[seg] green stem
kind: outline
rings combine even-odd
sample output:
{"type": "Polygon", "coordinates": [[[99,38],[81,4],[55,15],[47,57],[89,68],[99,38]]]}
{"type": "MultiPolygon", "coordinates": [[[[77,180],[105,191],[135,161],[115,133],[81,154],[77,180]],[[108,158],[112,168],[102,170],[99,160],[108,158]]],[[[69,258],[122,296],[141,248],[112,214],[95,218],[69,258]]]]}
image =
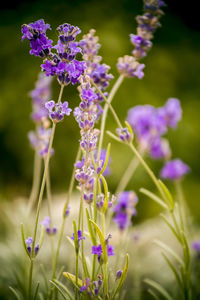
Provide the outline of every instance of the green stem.
{"type": "Polygon", "coordinates": [[[107,101],[104,107],[104,109],[101,121],[100,136],[99,141],[98,152],[97,159],[99,160],[102,147],[104,135],[105,129],[105,125],[108,111],[109,107],[115,95],[115,94],[123,81],[124,77],[123,75],[120,75],[116,82],[115,83],[107,99],[107,101]]]}
{"type": "Polygon", "coordinates": [[[29,277],[28,290],[28,295],[27,300],[30,300],[31,298],[31,292],[32,282],[33,268],[33,262],[34,258],[31,258],[30,261],[29,277]]]}
{"type": "MultiPolygon", "coordinates": [[[[68,191],[67,196],[67,198],[64,207],[63,211],[62,222],[59,236],[58,241],[58,243],[55,258],[55,262],[52,274],[52,281],[55,277],[55,276],[58,260],[61,244],[63,236],[65,224],[66,219],[65,212],[68,206],[70,200],[74,185],[75,179],[75,171],[76,169],[74,165],[71,177],[68,191]]],[[[78,159],[79,160],[81,152],[81,148],[79,146],[75,160],[75,163],[78,159]]]]}
{"type": "Polygon", "coordinates": [[[29,199],[27,218],[30,216],[30,212],[31,212],[37,197],[39,190],[40,181],[41,171],[41,164],[42,160],[40,156],[38,154],[36,150],[35,149],[34,160],[33,178],[33,180],[32,187],[29,199]]]}
{"type": "MultiPolygon", "coordinates": [[[[32,255],[29,278],[29,288],[28,295],[31,295],[32,281],[33,265],[34,251],[36,240],[38,223],[39,219],[39,215],[42,201],[43,197],[46,180],[48,169],[51,153],[53,142],[55,132],[56,124],[57,123],[53,123],[50,139],[49,144],[48,152],[45,164],[45,166],[42,181],[40,190],[37,208],[35,223],[34,230],[32,248],[32,255]]],[[[62,97],[64,86],[65,85],[61,85],[60,91],[58,99],[58,103],[60,103],[62,97]]]]}
{"type": "MultiPolygon", "coordinates": [[[[78,286],[78,253],[76,253],[76,286],[78,286]]],[[[75,299],[77,300],[78,298],[78,290],[76,287],[75,291],[76,289],[75,295],[75,299]]]]}

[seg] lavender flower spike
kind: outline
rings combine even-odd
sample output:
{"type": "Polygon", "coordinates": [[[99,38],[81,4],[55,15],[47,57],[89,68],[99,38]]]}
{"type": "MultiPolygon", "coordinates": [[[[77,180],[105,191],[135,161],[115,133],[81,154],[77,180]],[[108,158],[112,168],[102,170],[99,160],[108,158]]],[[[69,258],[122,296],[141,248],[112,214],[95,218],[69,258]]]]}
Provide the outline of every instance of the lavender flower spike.
{"type": "Polygon", "coordinates": [[[189,173],[190,169],[189,166],[184,163],[179,159],[176,159],[169,161],[165,164],[160,173],[160,176],[165,179],[172,180],[172,181],[175,180],[181,179],[185,174],[189,173]]]}
{"type": "Polygon", "coordinates": [[[68,103],[66,100],[63,104],[62,102],[56,104],[55,101],[52,100],[46,103],[45,102],[45,107],[47,108],[49,112],[49,116],[54,123],[57,123],[63,120],[64,116],[65,115],[69,116],[72,109],[68,108],[68,103]]]}

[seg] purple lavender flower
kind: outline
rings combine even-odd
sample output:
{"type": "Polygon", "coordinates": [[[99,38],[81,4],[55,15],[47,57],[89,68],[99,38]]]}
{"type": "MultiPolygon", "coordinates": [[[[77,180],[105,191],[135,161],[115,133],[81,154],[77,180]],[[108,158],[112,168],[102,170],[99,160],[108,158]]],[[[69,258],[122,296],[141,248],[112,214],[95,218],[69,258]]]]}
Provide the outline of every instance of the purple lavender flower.
{"type": "Polygon", "coordinates": [[[115,215],[113,219],[117,224],[119,229],[122,230],[123,230],[131,224],[130,219],[131,221],[131,217],[136,215],[136,211],[135,207],[136,203],[137,205],[138,199],[136,195],[133,191],[126,191],[119,194],[117,203],[113,210],[115,213],[115,215]]]}
{"type": "Polygon", "coordinates": [[[131,135],[128,128],[126,127],[124,128],[118,128],[117,127],[116,132],[119,137],[121,141],[126,142],[130,142],[131,140],[131,135]]]}
{"type": "MultiPolygon", "coordinates": [[[[32,247],[33,241],[32,237],[28,237],[25,241],[25,245],[26,244],[29,255],[31,255],[32,251],[32,247]]],[[[39,244],[37,244],[34,249],[34,255],[36,256],[38,254],[39,248],[39,244]]]]}
{"type": "Polygon", "coordinates": [[[117,67],[119,72],[124,75],[124,76],[129,78],[134,77],[138,77],[138,79],[142,79],[144,75],[143,70],[145,66],[146,65],[138,63],[134,57],[126,55],[127,56],[121,57],[118,60],[118,62],[117,67]]]}
{"type": "Polygon", "coordinates": [[[81,294],[84,290],[85,291],[90,295],[91,295],[90,288],[89,290],[90,282],[90,278],[85,278],[85,285],[84,285],[80,288],[80,292],[81,294]]]}
{"type": "MultiPolygon", "coordinates": [[[[92,246],[92,250],[91,254],[97,255],[99,260],[100,260],[100,258],[102,254],[103,253],[101,244],[100,244],[96,246],[92,246]]],[[[114,250],[114,246],[107,244],[107,255],[109,256],[113,256],[115,255],[114,250]]]]}
{"type": "MultiPolygon", "coordinates": [[[[77,232],[78,238],[78,242],[80,247],[80,242],[81,240],[85,240],[85,238],[82,234],[82,232],[83,231],[79,230],[77,232]]],[[[71,238],[72,238],[73,241],[74,239],[74,232],[71,238]]]]}
{"type": "Polygon", "coordinates": [[[122,272],[123,271],[119,270],[116,272],[116,279],[117,279],[121,278],[122,272]]]}
{"type": "Polygon", "coordinates": [[[64,103],[60,102],[59,104],[52,100],[46,103],[45,102],[45,107],[47,108],[49,112],[49,116],[54,123],[57,123],[63,120],[64,116],[65,115],[69,116],[71,111],[73,111],[69,108],[68,107],[68,103],[66,100],[64,103]]]}
{"type": "Polygon", "coordinates": [[[168,140],[166,139],[161,138],[158,136],[151,140],[149,152],[150,156],[154,159],[169,159],[171,155],[171,152],[168,140]]]}
{"type": "Polygon", "coordinates": [[[49,235],[53,235],[57,233],[57,228],[55,227],[51,227],[51,221],[50,217],[46,216],[41,223],[41,225],[43,225],[45,227],[47,235],[48,234],[49,235]]]}
{"type": "Polygon", "coordinates": [[[23,37],[22,35],[22,40],[26,39],[30,41],[30,48],[31,46],[30,54],[37,56],[39,56],[43,58],[49,54],[52,47],[52,43],[53,41],[48,39],[46,35],[46,31],[47,29],[51,29],[49,24],[45,24],[44,20],[40,19],[34,23],[31,23],[27,25],[26,24],[22,26],[22,31],[23,37]]]}
{"type": "Polygon", "coordinates": [[[176,159],[169,161],[165,164],[160,173],[160,176],[165,179],[172,180],[176,180],[180,179],[190,171],[190,170],[189,166],[184,163],[179,159],[176,159]]]}
{"type": "Polygon", "coordinates": [[[132,34],[130,34],[130,38],[132,43],[135,47],[135,48],[132,53],[135,58],[139,59],[146,56],[147,55],[146,52],[151,48],[152,44],[152,42],[146,39],[141,36],[132,34]]]}
{"type": "Polygon", "coordinates": [[[179,100],[175,98],[169,98],[165,106],[158,109],[158,113],[160,116],[160,117],[164,119],[164,122],[166,122],[166,126],[174,128],[177,126],[178,120],[179,122],[182,116],[182,111],[179,100]]]}
{"type": "Polygon", "coordinates": [[[69,216],[70,210],[70,206],[68,205],[66,210],[65,211],[65,217],[69,216]]]}
{"type": "Polygon", "coordinates": [[[192,243],[192,247],[196,252],[199,257],[200,257],[200,241],[198,240],[197,240],[192,243]]]}

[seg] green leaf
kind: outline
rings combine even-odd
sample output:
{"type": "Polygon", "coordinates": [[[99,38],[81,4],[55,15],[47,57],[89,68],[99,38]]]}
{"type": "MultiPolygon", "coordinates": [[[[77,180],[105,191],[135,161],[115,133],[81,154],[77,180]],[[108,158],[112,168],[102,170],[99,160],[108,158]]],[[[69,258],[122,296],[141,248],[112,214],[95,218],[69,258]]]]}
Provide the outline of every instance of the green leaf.
{"type": "Polygon", "coordinates": [[[183,292],[183,286],[179,275],[172,263],[167,256],[163,253],[162,254],[162,255],[168,265],[173,273],[175,277],[181,291],[183,292]]]}
{"type": "Polygon", "coordinates": [[[172,196],[170,192],[164,183],[159,179],[158,178],[158,182],[164,193],[167,198],[172,210],[174,209],[174,201],[172,196]]]}
{"type": "Polygon", "coordinates": [[[63,272],[63,275],[75,285],[75,287],[79,289],[79,287],[82,287],[83,285],[83,281],[82,280],[78,278],[78,287],[76,284],[76,276],[68,272],[63,272]]]}
{"type": "Polygon", "coordinates": [[[95,244],[96,246],[96,239],[91,225],[90,220],[89,222],[90,218],[89,213],[87,207],[86,209],[86,213],[88,228],[91,240],[94,246],[95,244]]]}
{"type": "Polygon", "coordinates": [[[17,300],[21,300],[21,298],[17,292],[15,291],[16,290],[11,287],[9,287],[9,288],[17,300]]]}
{"type": "Polygon", "coordinates": [[[159,300],[159,297],[150,289],[147,290],[148,292],[154,299],[159,300]]]}
{"type": "Polygon", "coordinates": [[[75,251],[78,256],[79,251],[79,247],[78,236],[76,223],[77,222],[73,221],[74,235],[74,239],[75,251]]]}
{"type": "Polygon", "coordinates": [[[158,291],[165,299],[169,300],[173,300],[173,299],[170,295],[161,285],[154,281],[150,279],[145,279],[144,282],[158,291]]]}
{"type": "Polygon", "coordinates": [[[109,143],[107,147],[107,149],[105,161],[101,171],[99,174],[103,174],[107,166],[109,159],[110,153],[111,143],[109,143]]]}
{"type": "Polygon", "coordinates": [[[39,241],[40,249],[43,243],[45,234],[45,226],[42,226],[41,228],[41,232],[39,241]]]}
{"type": "Polygon", "coordinates": [[[164,243],[160,241],[156,240],[155,239],[154,243],[163,249],[169,254],[174,257],[174,258],[180,265],[184,267],[184,262],[171,248],[164,243]]]}
{"type": "Polygon", "coordinates": [[[179,235],[177,234],[176,230],[173,226],[167,219],[165,216],[166,215],[161,214],[160,215],[164,221],[171,230],[172,232],[180,243],[182,244],[182,242],[179,235]]]}
{"type": "Polygon", "coordinates": [[[39,293],[40,300],[44,300],[44,297],[42,293],[39,293]]]}
{"type": "Polygon", "coordinates": [[[104,188],[104,193],[105,197],[104,202],[102,209],[102,213],[105,214],[106,210],[107,212],[108,202],[108,188],[107,183],[104,177],[103,176],[102,174],[100,177],[102,181],[104,188]]]}
{"type": "Polygon", "coordinates": [[[158,196],[144,188],[142,188],[141,187],[140,192],[147,196],[161,206],[162,208],[167,209],[168,209],[167,205],[161,200],[162,199],[158,197],[158,196]]]}
{"type": "Polygon", "coordinates": [[[73,300],[73,298],[71,294],[67,288],[67,287],[62,284],[62,283],[57,280],[52,280],[52,281],[50,280],[51,283],[56,287],[63,297],[65,299],[69,299],[73,300]],[[67,295],[67,297],[62,290],[62,289],[64,290],[67,295]]]}
{"type": "Polygon", "coordinates": [[[45,270],[43,264],[40,265],[40,266],[44,280],[45,287],[48,293],[48,282],[45,270]]]}
{"type": "Polygon", "coordinates": [[[101,230],[97,224],[93,221],[90,219],[89,221],[93,224],[99,237],[102,249],[103,259],[103,263],[106,264],[108,259],[107,256],[107,247],[106,242],[101,230]]]}
{"type": "Polygon", "coordinates": [[[107,134],[113,139],[118,142],[122,143],[122,141],[115,135],[111,132],[110,131],[106,131],[107,134]]]}
{"type": "Polygon", "coordinates": [[[37,283],[34,296],[33,300],[36,300],[37,298],[39,288],[40,284],[40,282],[37,282],[37,283]]]}
{"type": "Polygon", "coordinates": [[[30,259],[30,253],[28,251],[25,241],[24,232],[23,225],[21,222],[21,233],[23,245],[24,248],[26,253],[27,253],[27,254],[30,259]]]}
{"type": "Polygon", "coordinates": [[[120,290],[125,280],[127,274],[129,263],[129,256],[130,255],[126,254],[126,263],[121,276],[119,280],[118,284],[110,300],[114,299],[116,295],[120,290]]]}

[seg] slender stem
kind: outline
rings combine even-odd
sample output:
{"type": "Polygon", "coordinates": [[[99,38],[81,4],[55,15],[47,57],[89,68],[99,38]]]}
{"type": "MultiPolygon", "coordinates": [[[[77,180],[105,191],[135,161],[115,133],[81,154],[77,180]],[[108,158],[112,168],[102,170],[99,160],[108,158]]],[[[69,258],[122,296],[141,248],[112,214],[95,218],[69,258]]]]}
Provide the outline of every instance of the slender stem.
{"type": "Polygon", "coordinates": [[[177,199],[179,203],[179,205],[181,212],[180,212],[182,216],[183,220],[183,222],[186,228],[189,226],[187,226],[188,222],[188,217],[190,214],[189,208],[185,200],[185,197],[184,196],[182,187],[181,182],[182,181],[178,180],[175,182],[175,186],[177,195],[177,199]]]}
{"type": "MultiPolygon", "coordinates": [[[[76,253],[76,284],[78,287],[78,253],[76,253]]],[[[76,287],[75,291],[76,289],[75,295],[75,299],[77,300],[78,298],[78,291],[76,287]]]]}
{"type": "MultiPolygon", "coordinates": [[[[58,241],[58,243],[55,258],[55,262],[52,274],[52,279],[56,278],[55,277],[56,270],[57,266],[60,249],[63,236],[65,224],[66,218],[65,213],[69,203],[73,189],[75,180],[75,171],[76,169],[74,165],[71,177],[68,191],[66,200],[63,211],[62,222],[59,236],[58,241]]],[[[79,160],[81,153],[81,149],[79,146],[75,160],[75,163],[78,159],[79,160]]]]}
{"type": "Polygon", "coordinates": [[[30,300],[31,298],[31,290],[32,282],[33,268],[33,264],[34,258],[31,258],[30,261],[29,277],[28,290],[28,295],[27,300],[30,300]]]}
{"type": "Polygon", "coordinates": [[[29,199],[28,210],[27,216],[29,217],[30,213],[31,212],[38,194],[39,190],[40,181],[41,171],[41,164],[42,160],[40,156],[38,154],[36,150],[35,149],[34,160],[33,178],[33,180],[32,187],[29,199]]]}
{"type": "MultiPolygon", "coordinates": [[[[48,169],[51,153],[53,142],[55,132],[56,124],[57,123],[53,123],[49,145],[48,152],[46,160],[45,165],[43,176],[40,190],[38,202],[36,216],[34,230],[32,248],[32,256],[30,269],[29,280],[29,290],[28,295],[31,295],[32,280],[33,266],[34,252],[36,240],[37,231],[39,216],[41,205],[43,197],[46,180],[48,169]]],[[[58,103],[60,102],[62,97],[64,86],[65,85],[61,85],[60,91],[58,99],[58,103]]]]}
{"type": "Polygon", "coordinates": [[[124,77],[123,75],[120,75],[116,82],[115,83],[109,95],[106,103],[104,107],[104,110],[101,121],[100,136],[99,140],[98,153],[97,157],[98,159],[99,160],[102,147],[104,134],[105,130],[105,125],[108,111],[109,107],[109,105],[112,101],[113,97],[114,99],[115,94],[123,81],[124,77]]]}
{"type": "Polygon", "coordinates": [[[134,157],[130,163],[129,164],[120,181],[115,192],[115,195],[117,195],[121,192],[124,191],[127,185],[134,173],[138,166],[140,162],[137,157],[134,157]]]}

